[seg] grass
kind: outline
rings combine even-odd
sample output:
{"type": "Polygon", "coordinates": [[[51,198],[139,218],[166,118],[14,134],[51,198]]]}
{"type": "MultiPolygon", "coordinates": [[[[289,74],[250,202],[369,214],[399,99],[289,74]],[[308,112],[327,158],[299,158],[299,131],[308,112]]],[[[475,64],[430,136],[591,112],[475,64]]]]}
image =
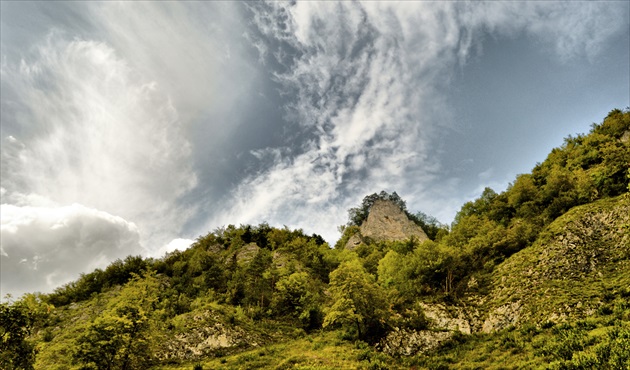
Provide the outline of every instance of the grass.
{"type": "Polygon", "coordinates": [[[155,370],[177,370],[192,369],[195,363],[200,363],[204,369],[225,369],[229,370],[252,369],[301,369],[305,370],[362,369],[390,369],[401,368],[396,359],[384,355],[375,351],[364,342],[352,342],[341,340],[342,332],[323,332],[306,336],[301,338],[274,344],[261,348],[254,349],[237,354],[198,361],[194,363],[186,363],[156,367],[155,370]]]}

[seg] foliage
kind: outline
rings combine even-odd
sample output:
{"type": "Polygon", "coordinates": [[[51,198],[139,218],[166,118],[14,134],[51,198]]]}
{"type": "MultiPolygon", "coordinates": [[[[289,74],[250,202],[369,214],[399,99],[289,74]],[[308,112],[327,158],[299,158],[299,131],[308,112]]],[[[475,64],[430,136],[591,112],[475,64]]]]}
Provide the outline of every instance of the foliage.
{"type": "Polygon", "coordinates": [[[358,259],[354,259],[343,263],[331,273],[329,289],[331,295],[332,305],[326,308],[323,327],[338,325],[356,328],[358,338],[372,340],[378,338],[384,331],[387,325],[386,320],[387,314],[384,291],[375,283],[373,276],[367,272],[358,259]]]}
{"type": "Polygon", "coordinates": [[[317,303],[319,299],[317,292],[319,290],[316,283],[304,272],[295,272],[288,276],[284,276],[277,282],[273,305],[274,311],[278,314],[291,316],[298,319],[304,328],[309,330],[317,328],[321,326],[321,312],[317,303]]]}
{"type": "Polygon", "coordinates": [[[409,218],[422,228],[425,233],[430,240],[439,241],[443,237],[449,233],[448,226],[441,223],[435,217],[431,216],[420,211],[410,217],[409,218]]]}
{"type": "Polygon", "coordinates": [[[83,333],[76,340],[75,351],[73,357],[76,362],[82,365],[81,369],[146,369],[151,365],[154,359],[153,348],[158,337],[152,327],[159,323],[157,307],[160,294],[160,283],[154,274],[148,274],[143,277],[137,276],[128,284],[117,299],[111,302],[109,308],[88,325],[83,333]]]}
{"type": "Polygon", "coordinates": [[[357,235],[360,231],[360,227],[355,225],[342,225],[337,229],[340,231],[341,235],[340,239],[336,242],[334,246],[336,250],[342,250],[346,245],[352,236],[357,235]]]}
{"type": "Polygon", "coordinates": [[[32,313],[21,301],[13,304],[7,303],[0,303],[0,367],[7,370],[20,369],[33,369],[33,365],[35,357],[35,352],[34,345],[27,339],[31,332],[34,320],[32,313]]]}
{"type": "Polygon", "coordinates": [[[91,297],[93,293],[98,293],[115,286],[124,284],[131,279],[134,274],[139,274],[148,268],[148,262],[140,256],[128,256],[123,260],[117,259],[108,266],[105,270],[97,269],[90,273],[81,275],[77,281],[71,282],[57,289],[51,294],[45,297],[46,301],[55,306],[63,306],[73,302],[77,302],[86,300],[91,297]]]}
{"type": "Polygon", "coordinates": [[[198,238],[188,250],[173,252],[157,260],[131,256],[89,273],[47,295],[28,295],[13,304],[1,304],[2,368],[31,368],[37,348],[36,367],[49,369],[82,368],[136,369],[153,367],[168,338],[191,331],[195,325],[216,325],[255,334],[258,345],[280,340],[288,341],[233,355],[225,349],[216,350],[217,359],[191,358],[187,370],[196,364],[210,368],[302,367],[307,368],[498,368],[500,362],[523,368],[621,368],[628,363],[630,310],[627,287],[627,251],[621,246],[596,242],[593,235],[582,237],[591,247],[587,260],[606,255],[605,262],[616,267],[596,266],[603,275],[579,280],[580,271],[565,270],[566,280],[523,278],[516,267],[529,266],[550,250],[550,240],[576,222],[574,215],[615,206],[630,188],[629,111],[614,110],[588,134],[569,138],[529,173],[518,175],[503,193],[486,188],[478,198],[464,204],[450,227],[423,213],[410,214],[398,194],[384,192],[367,195],[360,206],[349,210],[349,223],[341,228],[342,236],[332,250],[319,235],[261,224],[222,227],[198,238]],[[501,281],[501,293],[485,303],[489,306],[504,304],[525,293],[515,291],[513,281],[519,279],[537,286],[525,295],[529,311],[544,312],[582,296],[593,305],[590,321],[535,326],[533,321],[520,329],[513,328],[497,333],[455,337],[427,356],[393,359],[375,351],[363,341],[375,344],[391,327],[426,330],[428,322],[421,308],[428,301],[444,304],[465,303],[471,293],[481,297],[497,281],[501,281]],[[416,240],[383,242],[366,241],[353,250],[343,248],[365,219],[376,199],[392,200],[432,239],[421,243],[416,240]]]}
{"type": "Polygon", "coordinates": [[[505,192],[499,194],[487,187],[478,199],[465,203],[456,216],[449,234],[440,239],[440,243],[461,249],[460,259],[465,261],[469,274],[480,271],[490,264],[496,265],[518,251],[530,246],[546,226],[573,207],[607,197],[614,197],[625,192],[629,184],[627,174],[630,157],[629,142],[620,140],[624,133],[630,132],[630,111],[612,110],[602,124],[594,125],[590,134],[567,138],[563,146],[552,151],[544,162],[536,165],[531,174],[520,174],[505,192]]]}

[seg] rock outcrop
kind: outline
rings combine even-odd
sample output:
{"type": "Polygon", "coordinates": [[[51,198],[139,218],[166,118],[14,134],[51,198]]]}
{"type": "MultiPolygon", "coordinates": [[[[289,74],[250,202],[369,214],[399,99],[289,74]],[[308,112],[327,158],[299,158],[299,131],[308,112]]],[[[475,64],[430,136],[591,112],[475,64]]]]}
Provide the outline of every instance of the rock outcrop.
{"type": "Polygon", "coordinates": [[[372,206],[367,218],[360,227],[360,233],[351,237],[346,244],[346,248],[353,249],[367,239],[375,241],[402,240],[413,238],[420,241],[429,240],[423,229],[408,218],[406,214],[393,202],[385,200],[376,200],[372,206]]]}
{"type": "Polygon", "coordinates": [[[478,311],[472,307],[447,306],[443,304],[433,304],[419,303],[425,316],[429,321],[429,326],[433,331],[437,330],[456,331],[465,334],[472,334],[480,324],[479,315],[478,311]]]}
{"type": "Polygon", "coordinates": [[[225,353],[230,353],[243,348],[256,347],[261,339],[256,335],[238,326],[227,324],[225,318],[215,312],[209,310],[201,313],[183,315],[181,320],[183,324],[176,334],[163,344],[157,356],[161,360],[197,360],[214,354],[218,351],[225,353]]]}
{"type": "Polygon", "coordinates": [[[397,328],[392,331],[378,344],[377,348],[390,355],[395,356],[408,356],[420,353],[425,353],[435,349],[441,345],[445,341],[451,338],[455,333],[451,331],[447,331],[415,330],[397,328]]]}

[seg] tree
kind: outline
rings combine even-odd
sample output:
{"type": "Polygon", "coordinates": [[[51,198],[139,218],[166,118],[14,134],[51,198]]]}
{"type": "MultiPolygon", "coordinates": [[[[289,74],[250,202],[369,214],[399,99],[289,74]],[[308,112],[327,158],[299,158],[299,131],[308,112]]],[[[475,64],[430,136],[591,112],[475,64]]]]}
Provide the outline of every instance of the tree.
{"type": "Polygon", "coordinates": [[[131,306],[122,306],[113,312],[105,314],[97,318],[77,340],[77,347],[74,358],[84,365],[82,369],[106,369],[110,370],[117,369],[147,369],[151,359],[148,340],[145,334],[148,323],[148,317],[144,310],[131,306]]]}
{"type": "Polygon", "coordinates": [[[296,272],[280,278],[276,284],[273,303],[274,311],[279,314],[289,315],[300,320],[304,328],[309,329],[313,329],[321,325],[321,312],[317,304],[317,293],[313,283],[306,272],[296,272]]]}
{"type": "Polygon", "coordinates": [[[385,295],[381,288],[375,283],[374,277],[367,272],[357,258],[343,263],[330,275],[329,289],[333,304],[325,310],[326,314],[323,325],[324,327],[338,325],[356,328],[358,338],[370,340],[377,338],[386,330],[386,310],[385,295]]]}
{"type": "Polygon", "coordinates": [[[413,222],[420,226],[425,232],[428,238],[432,240],[436,240],[439,233],[442,231],[442,234],[448,233],[448,228],[444,225],[439,222],[435,217],[428,215],[420,211],[410,217],[413,222]]]}
{"type": "Polygon", "coordinates": [[[0,303],[0,368],[8,370],[19,369],[33,369],[33,365],[35,360],[35,347],[26,339],[31,333],[34,321],[34,317],[26,305],[19,301],[12,304],[8,302],[0,303]]]}
{"type": "Polygon", "coordinates": [[[125,286],[118,297],[114,299],[106,311],[87,326],[83,334],[76,339],[73,357],[76,362],[82,365],[82,369],[128,370],[145,369],[149,368],[153,361],[153,348],[158,340],[152,326],[160,322],[156,308],[162,288],[154,273],[147,273],[144,277],[136,276],[125,286]]]}

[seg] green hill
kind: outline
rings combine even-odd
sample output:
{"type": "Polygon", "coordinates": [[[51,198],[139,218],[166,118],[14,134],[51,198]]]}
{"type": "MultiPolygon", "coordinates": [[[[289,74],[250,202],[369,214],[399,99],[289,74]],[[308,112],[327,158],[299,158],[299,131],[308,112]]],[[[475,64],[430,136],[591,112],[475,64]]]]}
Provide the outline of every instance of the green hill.
{"type": "Polygon", "coordinates": [[[0,305],[0,369],[248,369],[255,368],[290,369],[483,368],[630,369],[630,120],[630,111],[614,110],[587,134],[568,138],[530,173],[521,175],[501,194],[487,188],[479,198],[463,205],[452,225],[444,225],[421,212],[411,214],[396,193],[369,194],[359,206],[351,210],[341,238],[332,249],[320,236],[267,225],[230,225],[202,236],[186,251],[172,253],[158,260],[131,256],[89,273],[49,294],[28,294],[16,301],[0,305]],[[429,238],[383,238],[394,230],[410,230],[409,219],[421,227],[429,238]],[[375,227],[364,226],[370,216],[375,227]],[[369,214],[375,203],[381,211],[369,214]]]}

